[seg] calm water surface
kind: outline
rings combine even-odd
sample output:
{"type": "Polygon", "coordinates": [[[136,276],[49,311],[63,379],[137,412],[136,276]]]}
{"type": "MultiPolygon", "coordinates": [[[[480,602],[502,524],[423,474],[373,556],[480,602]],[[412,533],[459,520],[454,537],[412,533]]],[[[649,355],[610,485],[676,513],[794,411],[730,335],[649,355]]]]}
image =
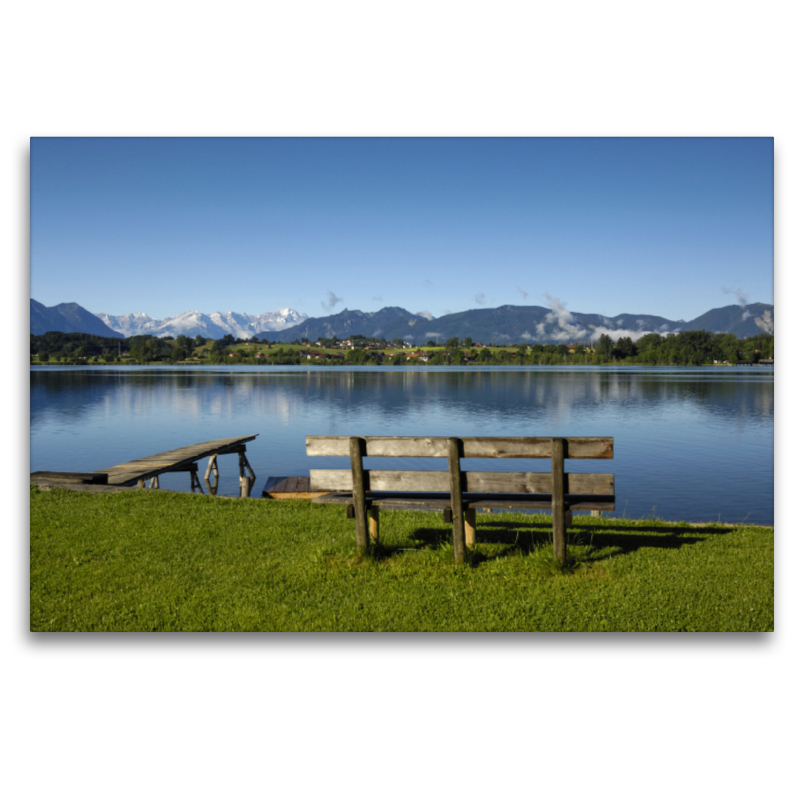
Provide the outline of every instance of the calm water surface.
{"type": "MultiPolygon", "coordinates": [[[[347,460],[305,457],[305,435],[614,436],[614,461],[568,461],[569,472],[615,472],[618,516],[633,518],[651,516],[671,520],[773,523],[774,372],[767,368],[502,368],[333,368],[224,366],[217,368],[32,368],[31,373],[31,470],[95,471],[135,458],[211,439],[260,434],[246,449],[257,478],[252,494],[259,496],[268,476],[307,474],[309,467],[347,467],[347,460]]],[[[219,494],[238,495],[237,456],[221,456],[219,494]]],[[[443,469],[438,459],[366,459],[366,467],[443,469]]],[[[162,476],[161,487],[188,491],[188,473],[162,476]]],[[[468,469],[510,469],[507,460],[464,463],[468,469]]],[[[547,471],[549,461],[514,461],[514,470],[547,471]]]]}

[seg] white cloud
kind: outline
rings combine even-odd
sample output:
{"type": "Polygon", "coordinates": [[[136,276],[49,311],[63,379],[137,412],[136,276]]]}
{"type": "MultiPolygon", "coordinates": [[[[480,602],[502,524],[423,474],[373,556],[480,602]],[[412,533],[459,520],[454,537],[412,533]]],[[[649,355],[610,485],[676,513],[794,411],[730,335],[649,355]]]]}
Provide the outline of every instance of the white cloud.
{"type": "Polygon", "coordinates": [[[343,298],[337,296],[333,291],[327,290],[328,299],[327,304],[324,302],[322,302],[322,307],[327,310],[331,310],[338,304],[343,302],[343,298]]]}
{"type": "Polygon", "coordinates": [[[587,329],[575,323],[573,315],[566,309],[565,304],[558,299],[546,294],[551,310],[545,317],[543,321],[536,326],[536,331],[539,337],[549,337],[560,341],[568,339],[586,337],[587,329]],[[546,329],[548,325],[556,325],[558,330],[547,333],[546,329]]]}
{"type": "Polygon", "coordinates": [[[592,333],[592,341],[596,342],[599,337],[604,334],[609,336],[616,341],[621,338],[628,337],[634,342],[646,335],[654,332],[639,329],[635,330],[601,327],[596,327],[592,333]]]}
{"type": "MultiPolygon", "coordinates": [[[[536,338],[540,340],[547,339],[553,341],[566,343],[584,340],[596,341],[603,334],[610,336],[615,341],[624,337],[628,337],[635,341],[653,331],[643,330],[644,320],[637,320],[641,327],[634,330],[619,327],[624,324],[622,320],[616,322],[606,317],[601,317],[605,324],[597,327],[589,328],[582,326],[576,322],[574,317],[566,308],[564,303],[558,299],[547,295],[551,310],[545,317],[543,321],[536,326],[536,338]]],[[[527,332],[520,338],[530,340],[535,338],[527,332]]],[[[670,326],[665,324],[659,330],[666,331],[670,326]]]]}
{"type": "Polygon", "coordinates": [[[727,294],[736,294],[738,303],[743,307],[748,304],[748,300],[746,294],[739,288],[735,289],[726,287],[721,287],[723,292],[727,294]]]}
{"type": "Polygon", "coordinates": [[[774,334],[774,322],[771,310],[765,310],[762,317],[757,317],[755,320],[756,325],[767,333],[774,334]]]}

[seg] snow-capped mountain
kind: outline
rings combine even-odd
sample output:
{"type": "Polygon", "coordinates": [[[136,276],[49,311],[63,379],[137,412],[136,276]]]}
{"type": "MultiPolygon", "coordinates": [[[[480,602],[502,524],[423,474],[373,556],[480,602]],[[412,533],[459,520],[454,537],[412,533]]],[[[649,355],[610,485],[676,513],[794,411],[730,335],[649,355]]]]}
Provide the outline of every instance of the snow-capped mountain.
{"type": "Polygon", "coordinates": [[[153,319],[141,312],[117,316],[100,313],[94,315],[111,328],[127,337],[145,334],[161,337],[184,335],[193,337],[199,335],[216,340],[230,333],[238,338],[249,338],[258,333],[269,331],[278,331],[301,323],[307,319],[307,315],[290,308],[255,315],[233,312],[215,312],[207,315],[197,311],[187,311],[172,317],[161,319],[153,319]]]}

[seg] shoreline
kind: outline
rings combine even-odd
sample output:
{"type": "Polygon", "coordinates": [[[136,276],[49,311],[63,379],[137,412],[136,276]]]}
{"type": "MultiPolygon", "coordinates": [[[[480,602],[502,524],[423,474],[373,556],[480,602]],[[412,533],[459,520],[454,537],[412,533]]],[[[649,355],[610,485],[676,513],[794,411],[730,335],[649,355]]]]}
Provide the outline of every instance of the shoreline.
{"type": "MultiPolygon", "coordinates": [[[[35,486],[41,491],[48,491],[57,489],[94,494],[113,494],[123,492],[138,491],[138,487],[112,486],[72,483],[64,483],[31,477],[29,486],[35,486]]],[[[608,521],[617,520],[627,523],[658,523],[659,525],[686,526],[696,528],[715,526],[722,526],[730,528],[747,527],[774,530],[774,525],[742,522],[738,523],[722,522],[695,522],[654,519],[633,519],[617,517],[607,517],[593,518],[588,515],[574,517],[574,519],[595,519],[608,521]]],[[[213,495],[217,499],[234,500],[257,501],[276,503],[283,503],[292,501],[277,500],[254,496],[244,498],[233,495],[213,495]]],[[[159,489],[154,491],[180,496],[191,495],[206,497],[213,497],[210,495],[196,495],[192,492],[166,489],[159,489]]],[[[544,515],[550,512],[542,511],[544,515]]]]}

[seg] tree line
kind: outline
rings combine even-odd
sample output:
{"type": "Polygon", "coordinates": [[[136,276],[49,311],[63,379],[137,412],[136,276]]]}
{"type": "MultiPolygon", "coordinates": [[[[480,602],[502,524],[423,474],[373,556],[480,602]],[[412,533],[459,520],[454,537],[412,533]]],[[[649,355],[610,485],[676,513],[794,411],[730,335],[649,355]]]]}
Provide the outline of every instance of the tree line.
{"type": "Polygon", "coordinates": [[[358,335],[350,337],[355,349],[340,350],[338,337],[310,344],[307,340],[296,340],[288,345],[257,338],[241,339],[228,334],[217,341],[197,336],[160,337],[140,335],[124,339],[79,333],[50,332],[30,337],[31,363],[83,364],[88,363],[181,363],[190,359],[209,364],[233,363],[286,365],[308,363],[310,354],[315,361],[330,364],[355,365],[462,365],[467,364],[494,365],[633,364],[686,366],[719,363],[753,362],[774,359],[774,336],[765,333],[739,340],[734,334],[711,333],[707,331],[689,331],[673,334],[649,333],[635,341],[630,337],[613,338],[603,333],[594,344],[545,344],[524,342],[510,345],[477,346],[470,337],[452,337],[442,346],[430,341],[424,347],[403,349],[403,340],[386,341],[358,335]]]}

